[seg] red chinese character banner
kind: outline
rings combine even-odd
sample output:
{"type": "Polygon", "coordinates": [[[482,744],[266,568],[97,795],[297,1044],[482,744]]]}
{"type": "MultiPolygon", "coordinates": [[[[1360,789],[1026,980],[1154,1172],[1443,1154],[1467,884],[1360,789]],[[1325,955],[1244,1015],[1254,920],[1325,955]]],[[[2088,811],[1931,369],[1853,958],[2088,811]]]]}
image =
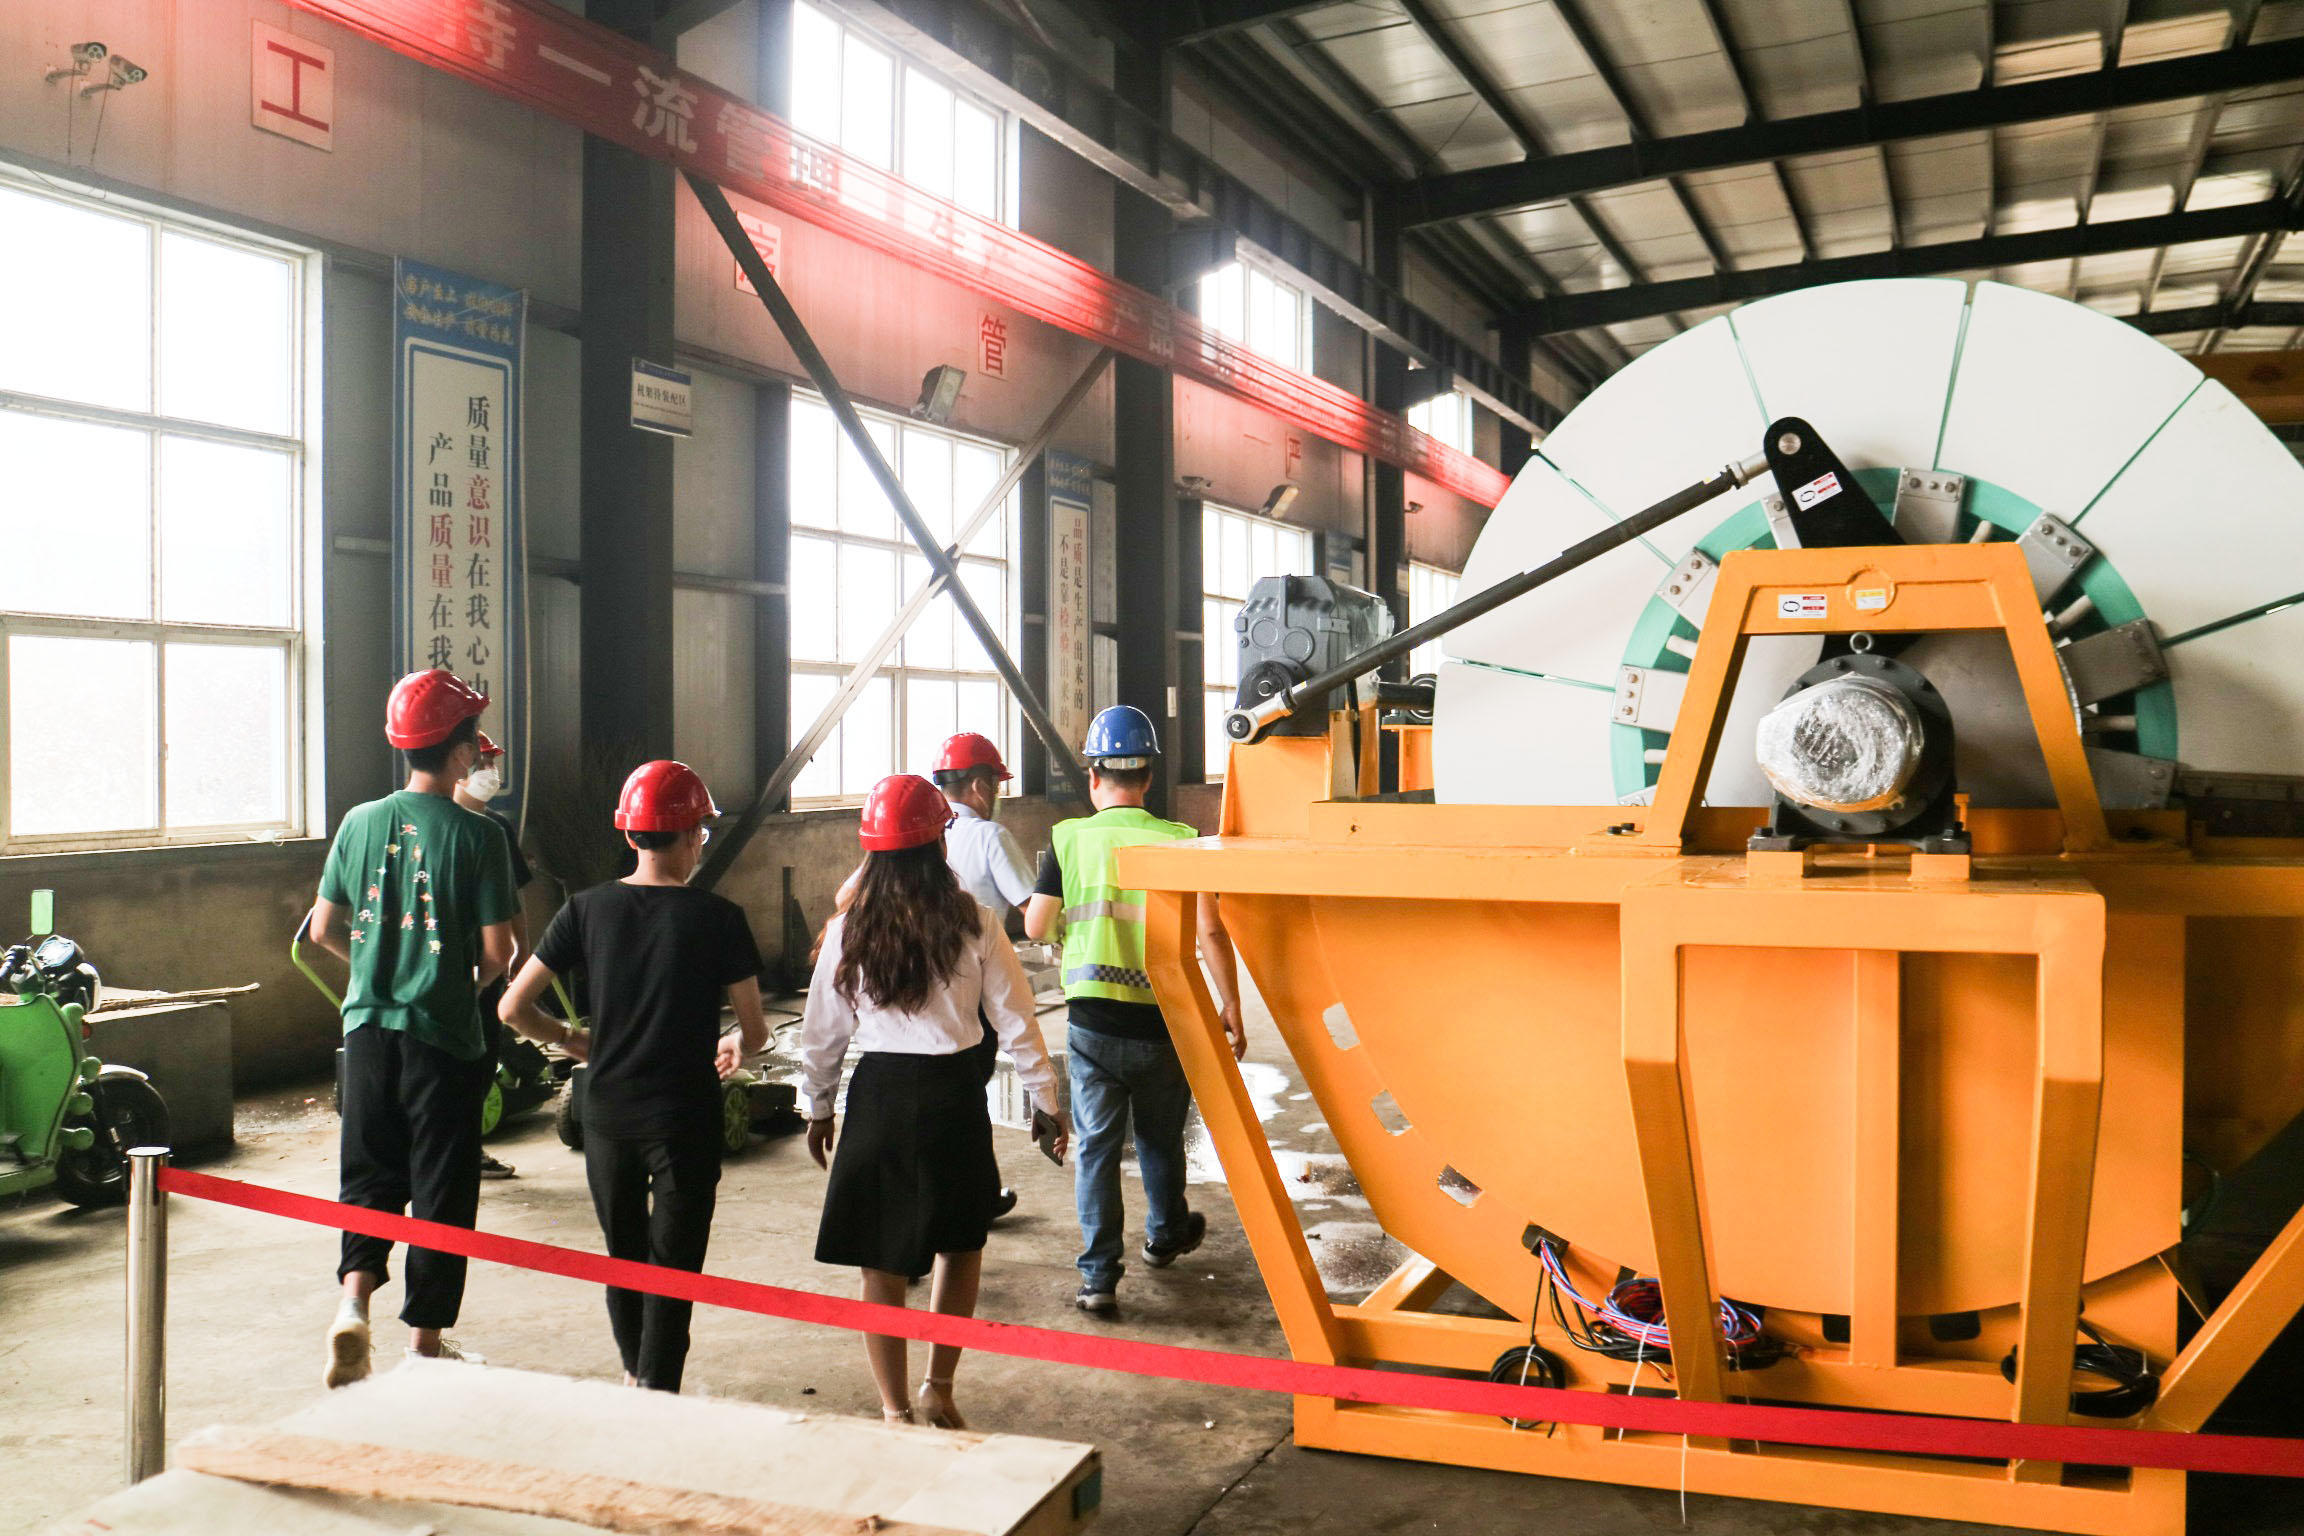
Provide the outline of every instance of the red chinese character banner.
{"type": "Polygon", "coordinates": [[[632,41],[539,0],[291,0],[294,4],[411,57],[642,153],[662,158],[739,194],[876,249],[1052,325],[1217,388],[1345,448],[1391,463],[1486,506],[1493,506],[1509,482],[1495,469],[1437,441],[1338,386],[1272,362],[1219,335],[1173,305],[1003,224],[968,212],[869,164],[796,133],[787,124],[632,41]]]}
{"type": "Polygon", "coordinates": [[[402,258],[394,267],[394,639],[399,671],[446,667],[491,699],[480,726],[510,753],[499,810],[518,821],[528,742],[520,394],[526,294],[402,258]]]}

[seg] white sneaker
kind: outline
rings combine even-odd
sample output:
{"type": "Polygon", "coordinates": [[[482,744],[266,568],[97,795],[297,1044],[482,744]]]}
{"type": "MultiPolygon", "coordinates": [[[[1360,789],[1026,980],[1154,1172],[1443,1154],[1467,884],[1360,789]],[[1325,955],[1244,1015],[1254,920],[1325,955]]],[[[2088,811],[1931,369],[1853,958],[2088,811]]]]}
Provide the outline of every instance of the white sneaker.
{"type": "Polygon", "coordinates": [[[349,1305],[341,1309],[327,1336],[328,1360],[323,1383],[331,1389],[348,1385],[368,1377],[371,1369],[371,1334],[367,1317],[349,1305]]]}
{"type": "Polygon", "coordinates": [[[487,1364],[484,1356],[464,1349],[456,1342],[445,1337],[440,1340],[437,1354],[426,1356],[411,1345],[406,1348],[407,1359],[437,1359],[481,1365],[487,1364]]]}

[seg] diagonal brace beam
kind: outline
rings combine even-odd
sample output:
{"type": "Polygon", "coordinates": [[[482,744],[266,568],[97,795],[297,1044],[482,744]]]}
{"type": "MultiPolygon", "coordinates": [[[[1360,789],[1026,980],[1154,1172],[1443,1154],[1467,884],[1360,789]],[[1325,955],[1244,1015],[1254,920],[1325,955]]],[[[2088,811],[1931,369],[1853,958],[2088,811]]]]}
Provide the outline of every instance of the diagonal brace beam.
{"type": "MultiPolygon", "coordinates": [[[[805,737],[796,744],[728,835],[717,843],[695,882],[709,889],[733,863],[771,807],[777,803],[872,672],[939,591],[946,592],[1044,744],[1070,795],[1080,796],[1087,782],[1086,770],[1007,651],[1002,638],[959,578],[954,553],[938,542],[857,413],[856,407],[748,236],[720,187],[691,173],[685,178],[782,334],[931,567],[931,578],[848,677],[805,737]]],[[[963,547],[1012,487],[1037,451],[1017,455],[1009,471],[971,516],[953,548],[963,547]]],[[[1042,428],[1040,447],[1113,359],[1108,349],[1100,351],[1042,428]]]]}

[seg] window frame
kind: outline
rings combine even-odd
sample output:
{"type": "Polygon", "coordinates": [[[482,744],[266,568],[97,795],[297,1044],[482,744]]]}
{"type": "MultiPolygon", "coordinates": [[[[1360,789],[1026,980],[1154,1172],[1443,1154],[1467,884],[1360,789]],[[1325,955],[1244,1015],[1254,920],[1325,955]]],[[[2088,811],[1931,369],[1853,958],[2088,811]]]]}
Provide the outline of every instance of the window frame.
{"type": "MultiPolygon", "coordinates": [[[[966,209],[1011,227],[1018,227],[1020,159],[1016,116],[907,52],[898,42],[823,5],[798,0],[794,9],[810,11],[841,34],[838,86],[842,117],[845,113],[847,48],[851,38],[892,61],[889,127],[890,165],[885,170],[916,189],[965,209],[951,190],[937,192],[905,169],[908,121],[907,71],[914,72],[951,94],[956,108],[962,102],[991,118],[996,162],[990,179],[995,205],[992,210],[966,209]]],[[[790,67],[796,74],[804,63],[798,46],[791,50],[790,67]]],[[[850,153],[843,132],[823,141],[850,153]]],[[[947,128],[957,147],[957,129],[948,123],[947,128]]]]}
{"type": "Polygon", "coordinates": [[[1203,740],[1203,783],[1222,783],[1228,755],[1228,740],[1219,726],[1223,715],[1233,706],[1239,683],[1220,681],[1226,658],[1237,658],[1238,648],[1228,620],[1221,633],[1209,633],[1208,618],[1211,605],[1224,603],[1234,615],[1247,600],[1259,575],[1251,570],[1245,588],[1237,595],[1219,591],[1212,583],[1212,570],[1221,563],[1221,529],[1224,519],[1237,520],[1252,530],[1261,524],[1299,543],[1304,569],[1261,573],[1317,575],[1314,530],[1245,509],[1205,500],[1200,503],[1202,516],[1200,591],[1202,619],[1202,674],[1200,691],[1209,724],[1203,740]],[[1208,537],[1212,527],[1220,531],[1216,540],[1208,537]]]}
{"type": "Polygon", "coordinates": [[[148,243],[150,408],[140,411],[0,388],[0,411],[146,434],[147,441],[150,618],[129,618],[0,609],[0,857],[175,847],[315,836],[324,808],[324,638],[317,630],[323,569],[324,257],[319,250],[149,201],[42,177],[0,160],[0,189],[146,225],[148,243]],[[155,647],[152,673],[154,824],[136,828],[19,834],[14,826],[13,641],[18,637],[140,641],[155,647]],[[170,232],[284,261],[289,274],[290,364],[288,431],[277,433],[164,414],[158,409],[163,319],[162,237],[170,232]],[[288,459],[288,614],[280,626],[166,619],[162,603],[162,441],[170,437],[280,453],[288,459]],[[185,643],[259,648],[279,652],[282,668],[281,757],[282,815],[273,820],[171,825],[168,812],[167,672],[169,646],[185,643]]]}
{"type": "Polygon", "coordinates": [[[1452,388],[1440,392],[1411,407],[1404,413],[1411,426],[1440,442],[1468,456],[1475,456],[1476,429],[1470,396],[1452,388]],[[1443,401],[1447,402],[1455,431],[1434,430],[1441,424],[1433,420],[1436,409],[1443,401]]]}
{"type": "MultiPolygon", "coordinates": [[[[1408,621],[1412,625],[1434,616],[1454,603],[1461,589],[1461,572],[1453,572],[1438,564],[1411,560],[1408,564],[1408,621]],[[1426,613],[1418,599],[1420,592],[1431,593],[1443,580],[1446,584],[1445,600],[1426,613]]],[[[1443,642],[1436,639],[1427,642],[1409,654],[1410,675],[1436,674],[1443,657],[1440,648],[1443,642]],[[1431,662],[1428,666],[1417,665],[1420,658],[1431,662]]]]}
{"type": "MultiPolygon", "coordinates": [[[[982,670],[908,662],[903,643],[875,670],[865,685],[887,679],[891,762],[887,772],[924,771],[906,766],[910,728],[908,684],[914,681],[957,684],[990,683],[997,699],[995,741],[1008,756],[1020,750],[1020,709],[996,668],[982,670]]],[[[1023,514],[1020,484],[1008,493],[997,556],[961,551],[958,564],[997,572],[1002,586],[1002,610],[992,617],[1011,656],[1018,649],[1023,607],[1021,556],[1023,514]]],[[[839,527],[837,511],[830,526],[790,519],[787,543],[803,539],[891,553],[895,577],[891,618],[907,601],[906,562],[926,560],[890,509],[894,530],[885,537],[839,527]]],[[[869,424],[885,424],[895,430],[895,465],[902,474],[904,433],[913,432],[990,451],[1004,474],[1013,463],[1017,448],[1002,441],[911,418],[901,413],[858,404],[857,412],[869,424]]],[[[795,811],[842,809],[861,805],[865,791],[805,794],[798,787],[827,751],[842,750],[845,725],[865,703],[863,689],[795,780],[789,806],[795,811]]],[[[797,643],[789,639],[788,705],[795,739],[814,719],[813,707],[806,712],[791,685],[803,677],[826,679],[835,693],[854,661],[800,658],[797,643]]],[[[841,618],[838,569],[836,565],[830,605],[832,631],[829,644],[837,659],[841,618]]],[[[792,403],[828,411],[826,404],[814,391],[795,387],[792,403]]],[[[850,457],[845,438],[834,424],[835,468],[850,457]]],[[[949,612],[957,641],[964,626],[954,606],[949,612]]],[[[958,506],[955,479],[954,527],[968,509],[958,506]]],[[[915,625],[937,611],[933,604],[915,625]]],[[[797,472],[796,456],[786,474],[797,472]]],[[[840,486],[833,485],[836,506],[840,486]]]]}
{"type": "Polygon", "coordinates": [[[1195,311],[1210,331],[1276,365],[1302,373],[1311,373],[1313,357],[1313,300],[1308,289],[1288,275],[1262,264],[1237,257],[1202,274],[1194,288],[1195,311]],[[1247,289],[1251,278],[1258,278],[1292,295],[1295,302],[1294,357],[1282,357],[1259,348],[1250,341],[1252,303],[1247,289]],[[1241,323],[1237,332],[1225,329],[1222,320],[1210,315],[1210,287],[1230,268],[1241,273],[1242,293],[1241,323]]]}

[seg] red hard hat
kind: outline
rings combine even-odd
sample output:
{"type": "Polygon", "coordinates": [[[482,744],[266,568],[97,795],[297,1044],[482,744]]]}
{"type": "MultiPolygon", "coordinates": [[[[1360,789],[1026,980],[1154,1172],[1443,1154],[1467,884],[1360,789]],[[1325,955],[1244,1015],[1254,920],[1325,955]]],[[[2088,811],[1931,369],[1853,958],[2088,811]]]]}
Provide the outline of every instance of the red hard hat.
{"type": "Polygon", "coordinates": [[[946,739],[934,768],[934,773],[963,772],[988,767],[996,770],[999,779],[1005,783],[1014,776],[1007,770],[998,747],[988,737],[972,732],[963,732],[946,739]]]}
{"type": "Polygon", "coordinates": [[[429,747],[444,741],[463,720],[481,715],[489,700],[446,669],[436,668],[407,674],[394,686],[387,703],[385,734],[391,747],[406,749],[429,747]]]}
{"type": "Polygon", "coordinates": [[[920,847],[938,839],[954,816],[943,793],[922,776],[899,773],[881,779],[868,794],[863,807],[860,834],[861,847],[870,851],[891,851],[920,847]]]}
{"type": "Polygon", "coordinates": [[[479,757],[484,760],[501,756],[504,749],[483,731],[476,732],[479,757]]]}
{"type": "Polygon", "coordinates": [[[653,760],[635,769],[625,781],[614,818],[615,828],[625,831],[680,832],[695,827],[719,813],[703,780],[688,765],[672,760],[653,760]]]}

